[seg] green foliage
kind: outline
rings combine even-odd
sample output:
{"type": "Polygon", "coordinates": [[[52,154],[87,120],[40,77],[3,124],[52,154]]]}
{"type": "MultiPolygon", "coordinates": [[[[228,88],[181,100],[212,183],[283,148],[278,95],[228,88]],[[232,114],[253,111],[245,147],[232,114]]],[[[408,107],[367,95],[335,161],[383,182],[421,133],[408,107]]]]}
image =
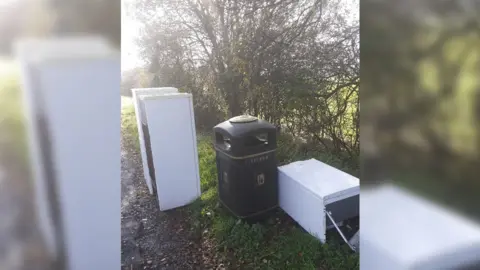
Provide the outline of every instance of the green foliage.
{"type": "Polygon", "coordinates": [[[0,139],[0,148],[4,148],[15,153],[19,153],[26,162],[27,149],[24,114],[23,107],[22,93],[20,87],[20,83],[16,65],[10,62],[7,63],[0,63],[2,69],[5,69],[5,72],[0,72],[0,129],[2,132],[0,139]]]}
{"type": "Polygon", "coordinates": [[[283,128],[285,133],[311,140],[320,145],[322,140],[330,140],[334,142],[328,146],[328,151],[347,156],[350,160],[357,162],[359,151],[359,30],[355,11],[358,7],[358,1],[351,1],[346,5],[337,0],[332,0],[325,4],[321,1],[279,1],[271,4],[254,1],[201,1],[183,0],[161,1],[139,0],[130,7],[135,15],[145,26],[138,39],[140,53],[146,62],[156,64],[155,73],[159,75],[163,85],[173,86],[193,94],[197,129],[210,130],[213,126],[229,117],[245,113],[257,116],[283,128]]]}
{"type": "Polygon", "coordinates": [[[280,164],[287,164],[299,160],[304,160],[313,158],[321,161],[334,167],[344,170],[344,171],[353,175],[358,176],[360,172],[359,171],[358,159],[356,160],[352,159],[347,153],[341,153],[324,148],[316,143],[299,141],[289,134],[281,134],[278,139],[277,159],[279,160],[280,164]]]}
{"type": "Polygon", "coordinates": [[[362,32],[362,108],[362,130],[369,129],[368,136],[362,136],[362,145],[366,151],[362,155],[362,163],[367,164],[373,159],[371,169],[363,169],[362,184],[384,180],[379,178],[385,176],[424,194],[429,194],[441,201],[447,201],[461,211],[466,211],[480,219],[478,210],[480,183],[478,176],[478,158],[480,154],[480,132],[478,128],[480,121],[480,81],[478,77],[480,70],[480,21],[478,15],[480,6],[474,4],[475,1],[450,1],[447,5],[436,0],[416,1],[405,7],[401,1],[373,1],[367,0],[362,3],[362,27],[367,30],[362,32]],[[427,19],[419,17],[422,9],[431,11],[427,19]],[[399,8],[404,9],[404,16],[397,16],[399,8]],[[374,174],[378,169],[386,172],[380,173],[374,174]]]}

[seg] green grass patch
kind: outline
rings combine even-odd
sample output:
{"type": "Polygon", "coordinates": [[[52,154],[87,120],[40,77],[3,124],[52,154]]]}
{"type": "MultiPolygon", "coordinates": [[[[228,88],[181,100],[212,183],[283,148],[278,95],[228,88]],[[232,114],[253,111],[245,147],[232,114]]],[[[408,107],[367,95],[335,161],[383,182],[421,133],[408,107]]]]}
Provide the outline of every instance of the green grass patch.
{"type": "Polygon", "coordinates": [[[123,139],[128,143],[132,143],[139,149],[138,131],[137,126],[135,111],[132,100],[132,98],[122,97],[121,100],[121,126],[123,135],[123,139]]]}
{"type": "Polygon", "coordinates": [[[7,62],[4,60],[0,65],[0,130],[2,130],[0,137],[0,148],[6,148],[19,154],[26,161],[27,150],[26,139],[26,131],[24,118],[23,103],[18,71],[18,67],[12,62],[7,62]]]}

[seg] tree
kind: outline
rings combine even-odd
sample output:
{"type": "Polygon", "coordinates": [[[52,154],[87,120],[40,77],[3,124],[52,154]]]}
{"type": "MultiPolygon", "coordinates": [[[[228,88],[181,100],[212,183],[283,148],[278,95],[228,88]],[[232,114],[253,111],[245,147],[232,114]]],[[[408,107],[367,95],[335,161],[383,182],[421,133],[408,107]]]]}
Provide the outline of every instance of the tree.
{"type": "Polygon", "coordinates": [[[160,63],[157,72],[163,84],[182,88],[193,93],[196,101],[207,104],[195,104],[197,112],[211,106],[219,107],[217,119],[235,115],[247,113],[259,116],[279,126],[287,126],[286,130],[294,135],[308,137],[320,144],[326,138],[333,141],[329,148],[348,152],[353,156],[358,155],[358,139],[359,119],[357,110],[359,78],[359,33],[358,20],[350,18],[353,12],[351,6],[340,0],[325,1],[321,0],[284,1],[219,0],[209,1],[185,0],[163,1],[139,0],[131,7],[137,20],[145,24],[139,36],[138,43],[142,56],[146,61],[160,63]]]}
{"type": "Polygon", "coordinates": [[[107,38],[115,46],[120,47],[121,41],[121,1],[115,0],[104,0],[100,1],[96,0],[47,0],[54,14],[56,21],[53,31],[58,34],[68,34],[77,33],[84,34],[84,33],[101,35],[107,38]]]}
{"type": "Polygon", "coordinates": [[[153,78],[150,84],[151,87],[161,87],[161,83],[158,74],[160,71],[160,66],[158,62],[159,51],[159,47],[157,46],[156,50],[151,59],[151,61],[150,65],[149,72],[153,74],[153,78]]]}
{"type": "Polygon", "coordinates": [[[149,87],[150,85],[150,81],[152,76],[149,75],[147,71],[142,68],[133,68],[135,69],[127,70],[122,72],[121,87],[121,95],[124,96],[132,96],[131,90],[134,88],[138,88],[149,87]]]}

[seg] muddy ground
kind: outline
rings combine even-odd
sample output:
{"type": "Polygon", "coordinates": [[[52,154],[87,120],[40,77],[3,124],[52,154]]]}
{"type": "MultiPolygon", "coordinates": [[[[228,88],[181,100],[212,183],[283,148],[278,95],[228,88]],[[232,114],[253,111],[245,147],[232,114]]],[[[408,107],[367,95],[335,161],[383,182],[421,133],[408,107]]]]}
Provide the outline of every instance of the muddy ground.
{"type": "Polygon", "coordinates": [[[35,213],[33,197],[33,191],[27,170],[26,165],[20,162],[22,159],[11,149],[0,147],[4,151],[0,153],[0,269],[17,270],[44,270],[51,269],[51,262],[45,252],[45,247],[42,242],[38,228],[35,224],[35,213]]]}

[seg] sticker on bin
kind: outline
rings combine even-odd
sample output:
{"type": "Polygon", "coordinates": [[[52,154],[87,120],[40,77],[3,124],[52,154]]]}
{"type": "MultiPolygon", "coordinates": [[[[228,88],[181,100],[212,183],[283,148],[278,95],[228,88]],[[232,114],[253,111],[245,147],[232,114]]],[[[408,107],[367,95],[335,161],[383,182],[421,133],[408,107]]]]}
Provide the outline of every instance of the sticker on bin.
{"type": "Polygon", "coordinates": [[[265,155],[254,157],[250,159],[249,160],[249,161],[251,164],[258,163],[265,161],[267,161],[269,159],[269,155],[267,155],[269,154],[265,155]]]}
{"type": "Polygon", "coordinates": [[[261,174],[258,174],[257,177],[257,186],[260,186],[264,184],[265,182],[265,176],[262,172],[261,174]]]}
{"type": "Polygon", "coordinates": [[[223,172],[223,179],[227,184],[228,182],[228,176],[227,172],[223,172]]]}

